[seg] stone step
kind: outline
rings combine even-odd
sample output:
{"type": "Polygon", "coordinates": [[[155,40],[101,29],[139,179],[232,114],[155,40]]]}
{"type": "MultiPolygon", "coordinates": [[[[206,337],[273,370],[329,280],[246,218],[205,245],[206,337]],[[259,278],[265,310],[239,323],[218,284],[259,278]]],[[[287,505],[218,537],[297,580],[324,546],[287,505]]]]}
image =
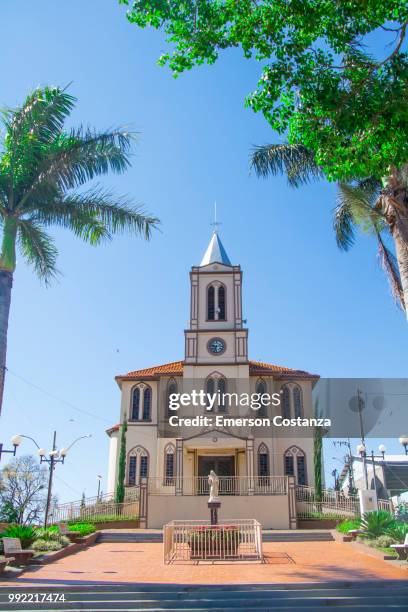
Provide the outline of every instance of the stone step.
{"type": "MultiPolygon", "coordinates": [[[[321,531],[299,532],[295,530],[291,531],[274,533],[269,531],[262,534],[262,538],[264,542],[290,542],[333,541],[334,539],[330,531],[321,531]]],[[[142,532],[138,533],[132,532],[101,532],[98,537],[97,542],[102,543],[110,542],[113,543],[117,542],[128,543],[155,543],[164,541],[162,533],[156,533],[142,532]]]]}
{"type": "Polygon", "coordinates": [[[218,585],[210,586],[149,584],[151,585],[96,585],[63,587],[15,588],[6,587],[0,588],[0,604],[2,612],[9,610],[85,610],[89,612],[101,610],[106,612],[124,610],[135,612],[145,610],[167,610],[172,612],[191,611],[231,612],[238,609],[247,610],[313,610],[330,607],[351,610],[369,609],[373,611],[388,610],[408,610],[408,584],[401,581],[331,583],[272,585],[218,585]],[[7,594],[11,590],[25,592],[64,592],[68,601],[64,603],[41,602],[41,608],[38,604],[9,604],[7,594]]]}

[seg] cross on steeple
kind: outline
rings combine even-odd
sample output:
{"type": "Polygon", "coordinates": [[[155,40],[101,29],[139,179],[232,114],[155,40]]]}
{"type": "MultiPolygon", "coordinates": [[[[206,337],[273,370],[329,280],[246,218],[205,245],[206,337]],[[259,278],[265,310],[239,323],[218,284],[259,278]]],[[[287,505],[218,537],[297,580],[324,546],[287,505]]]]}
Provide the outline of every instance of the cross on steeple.
{"type": "Polygon", "coordinates": [[[210,224],[214,229],[213,228],[213,233],[218,233],[219,226],[223,223],[217,221],[217,204],[215,200],[214,205],[214,222],[210,224]]]}

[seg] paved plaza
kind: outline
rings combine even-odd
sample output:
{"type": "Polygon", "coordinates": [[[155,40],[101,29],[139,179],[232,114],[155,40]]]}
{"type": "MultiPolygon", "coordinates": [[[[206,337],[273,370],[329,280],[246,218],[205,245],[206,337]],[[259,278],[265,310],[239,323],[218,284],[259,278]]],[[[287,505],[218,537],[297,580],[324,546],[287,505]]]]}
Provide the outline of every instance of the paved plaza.
{"type": "MultiPolygon", "coordinates": [[[[159,543],[101,543],[48,565],[28,569],[13,581],[14,586],[81,582],[161,583],[166,584],[244,584],[326,582],[336,581],[399,580],[408,580],[408,568],[388,563],[359,551],[347,544],[333,541],[331,542],[268,542],[264,544],[265,563],[233,563],[223,564],[201,563],[193,565],[189,563],[163,565],[163,546],[159,543]]],[[[10,584],[6,577],[1,584],[10,584]]]]}

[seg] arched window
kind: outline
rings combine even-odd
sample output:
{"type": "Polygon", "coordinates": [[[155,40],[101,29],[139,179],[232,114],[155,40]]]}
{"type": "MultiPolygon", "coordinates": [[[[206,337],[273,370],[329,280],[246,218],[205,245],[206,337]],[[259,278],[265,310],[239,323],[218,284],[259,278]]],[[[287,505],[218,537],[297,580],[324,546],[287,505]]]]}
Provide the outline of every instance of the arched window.
{"type": "Polygon", "coordinates": [[[298,485],[307,485],[306,459],[305,454],[303,450],[296,446],[293,446],[286,451],[284,455],[284,471],[285,475],[290,476],[295,476],[295,480],[298,485]]]}
{"type": "Polygon", "coordinates": [[[127,475],[127,482],[129,486],[134,486],[140,484],[140,478],[147,478],[148,474],[149,456],[147,450],[141,446],[137,446],[130,450],[128,454],[127,475]]]}
{"type": "Polygon", "coordinates": [[[226,408],[226,405],[224,395],[226,392],[226,383],[225,378],[221,377],[217,379],[217,389],[220,398],[218,402],[218,412],[225,412],[226,408]]]}
{"type": "Polygon", "coordinates": [[[216,396],[215,402],[210,403],[207,397],[207,405],[209,410],[212,411],[216,410],[218,412],[226,412],[227,407],[224,396],[227,390],[226,380],[221,374],[215,373],[208,377],[206,381],[206,393],[212,396],[216,396]],[[212,405],[212,408],[209,407],[212,405]]]}
{"type": "MultiPolygon", "coordinates": [[[[211,396],[215,393],[215,382],[214,378],[210,377],[209,377],[206,382],[206,393],[211,396]]],[[[209,410],[213,410],[213,408],[210,408],[211,405],[209,401],[207,395],[207,409],[209,410]]]]}
{"type": "Polygon", "coordinates": [[[293,398],[294,414],[295,418],[304,416],[303,415],[302,398],[302,393],[301,389],[297,384],[293,389],[293,398]]]}
{"type": "Polygon", "coordinates": [[[255,412],[257,412],[257,416],[261,417],[266,416],[266,406],[261,403],[261,399],[264,394],[266,394],[266,384],[264,380],[260,379],[259,379],[256,385],[256,393],[258,396],[258,400],[261,404],[260,408],[255,412]]]}
{"type": "Polygon", "coordinates": [[[137,420],[139,419],[140,397],[140,390],[138,387],[133,390],[132,397],[131,419],[132,420],[137,420]]]}
{"type": "Polygon", "coordinates": [[[143,397],[143,408],[142,419],[145,420],[150,420],[151,418],[151,398],[152,396],[150,387],[146,387],[144,390],[143,397]]]}
{"type": "Polygon", "coordinates": [[[215,318],[215,288],[212,284],[208,289],[207,296],[207,319],[210,320],[214,320],[215,318]]]}
{"type": "Polygon", "coordinates": [[[174,379],[170,379],[168,382],[166,398],[166,412],[167,416],[169,416],[174,413],[173,412],[169,407],[169,399],[172,394],[176,394],[177,392],[177,383],[174,379]]]}
{"type": "Polygon", "coordinates": [[[291,413],[290,404],[291,404],[290,399],[290,391],[289,387],[286,385],[282,388],[281,392],[282,412],[282,417],[285,418],[290,418],[291,413]]]}
{"type": "Polygon", "coordinates": [[[224,286],[219,281],[215,281],[207,287],[207,320],[212,321],[217,320],[222,321],[226,321],[226,291],[224,286]]]}
{"type": "Polygon", "coordinates": [[[171,444],[167,444],[164,450],[164,485],[169,486],[174,485],[175,479],[175,449],[174,445],[170,443],[171,444]]]}
{"type": "Polygon", "coordinates": [[[270,475],[269,466],[269,452],[267,446],[263,443],[258,446],[258,473],[259,477],[266,477],[270,475]]]}
{"type": "Polygon", "coordinates": [[[225,297],[225,290],[224,286],[220,285],[218,289],[218,320],[220,320],[224,321],[226,318],[225,297]]]}
{"type": "Polygon", "coordinates": [[[151,421],[152,392],[151,388],[143,383],[141,383],[136,386],[132,392],[132,397],[130,415],[130,421],[151,421]]]}

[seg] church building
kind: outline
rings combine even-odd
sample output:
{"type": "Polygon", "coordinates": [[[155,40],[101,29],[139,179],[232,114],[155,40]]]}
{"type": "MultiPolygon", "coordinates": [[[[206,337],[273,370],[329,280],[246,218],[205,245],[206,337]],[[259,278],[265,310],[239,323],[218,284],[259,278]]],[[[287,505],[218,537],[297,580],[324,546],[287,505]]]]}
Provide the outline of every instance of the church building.
{"type": "Polygon", "coordinates": [[[257,518],[265,527],[292,528],[291,515],[295,502],[290,490],[298,486],[313,486],[313,447],[312,430],[307,437],[299,427],[253,426],[226,427],[211,425],[188,427],[171,427],[168,422],[172,415],[204,415],[214,418],[218,415],[262,418],[271,421],[277,416],[287,419],[313,416],[312,390],[319,377],[305,371],[248,359],[248,331],[243,313],[242,272],[240,265],[232,265],[220,238],[215,230],[200,265],[190,268],[190,322],[185,332],[185,357],[178,361],[131,371],[116,377],[121,393],[120,422],[106,431],[110,439],[108,492],[114,492],[117,483],[121,429],[121,424],[127,420],[125,490],[129,497],[143,485],[148,496],[146,526],[159,527],[173,519],[207,519],[208,473],[213,469],[219,478],[219,491],[222,502],[220,518],[257,518]],[[218,398],[214,405],[174,411],[169,408],[169,399],[194,388],[204,388],[206,393],[218,398]],[[228,393],[254,395],[279,395],[279,405],[262,406],[255,410],[247,406],[228,406],[222,398],[228,393]]]}

